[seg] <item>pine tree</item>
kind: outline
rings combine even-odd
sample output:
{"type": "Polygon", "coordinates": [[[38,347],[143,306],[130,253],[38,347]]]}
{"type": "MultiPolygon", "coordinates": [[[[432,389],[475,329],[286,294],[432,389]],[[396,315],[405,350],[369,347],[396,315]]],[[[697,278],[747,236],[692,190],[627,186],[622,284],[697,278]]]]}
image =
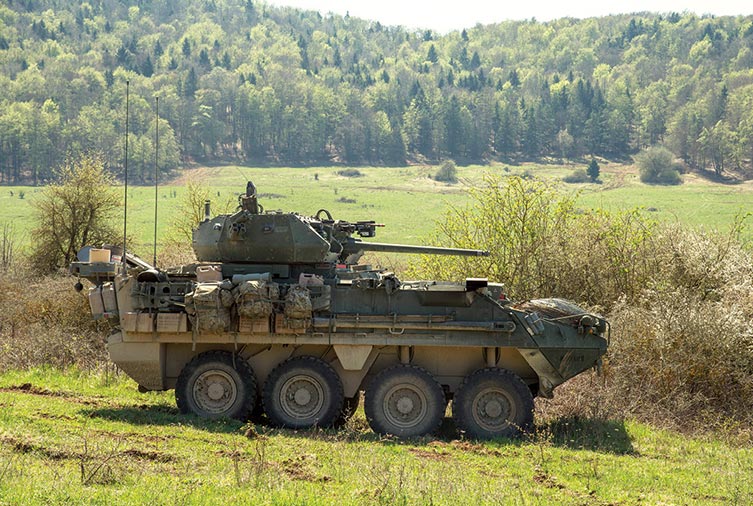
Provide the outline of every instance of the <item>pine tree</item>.
{"type": "Polygon", "coordinates": [[[592,158],[588,166],[586,171],[588,175],[592,182],[596,182],[598,180],[600,173],[600,169],[599,165],[596,160],[592,158]]]}
{"type": "Polygon", "coordinates": [[[432,44],[429,49],[428,52],[427,56],[427,60],[433,63],[437,63],[438,61],[438,57],[436,49],[434,44],[432,44]]]}

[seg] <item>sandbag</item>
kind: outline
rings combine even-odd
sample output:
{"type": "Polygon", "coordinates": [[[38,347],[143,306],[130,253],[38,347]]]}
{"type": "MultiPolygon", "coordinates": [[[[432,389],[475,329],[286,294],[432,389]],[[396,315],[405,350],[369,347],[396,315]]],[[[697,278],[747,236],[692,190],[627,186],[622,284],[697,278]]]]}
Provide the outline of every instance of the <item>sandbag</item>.
{"type": "Polygon", "coordinates": [[[278,301],[279,297],[279,286],[275,283],[270,282],[263,280],[251,280],[241,282],[233,291],[233,293],[239,316],[256,319],[261,318],[265,318],[271,315],[273,311],[273,303],[278,301]]]}
{"type": "Polygon", "coordinates": [[[195,330],[217,333],[227,331],[231,324],[231,314],[230,309],[234,303],[234,299],[227,283],[207,282],[209,283],[198,283],[192,292],[185,295],[186,310],[195,330]]]}
{"type": "Polygon", "coordinates": [[[287,318],[297,320],[311,318],[312,312],[312,305],[309,290],[301,285],[292,285],[287,292],[285,299],[285,306],[284,313],[287,318]]]}

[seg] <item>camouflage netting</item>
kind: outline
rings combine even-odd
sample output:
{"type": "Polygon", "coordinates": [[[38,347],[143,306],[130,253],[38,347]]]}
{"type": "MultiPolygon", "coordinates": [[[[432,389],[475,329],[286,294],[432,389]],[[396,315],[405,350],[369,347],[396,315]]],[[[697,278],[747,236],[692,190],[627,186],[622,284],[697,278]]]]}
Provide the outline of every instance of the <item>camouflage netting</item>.
{"type": "Polygon", "coordinates": [[[237,286],[233,291],[234,298],[237,305],[237,311],[240,316],[257,319],[258,318],[265,318],[271,315],[273,311],[273,303],[279,300],[279,286],[275,283],[268,282],[263,280],[255,280],[253,281],[246,281],[237,286]]]}
{"type": "Polygon", "coordinates": [[[544,299],[535,299],[515,304],[512,307],[519,310],[539,313],[543,318],[552,319],[566,318],[570,316],[575,316],[582,315],[589,312],[584,309],[567,300],[556,298],[548,298],[544,299]]]}
{"type": "Polygon", "coordinates": [[[285,308],[284,313],[287,319],[298,320],[311,318],[312,312],[312,305],[309,290],[301,285],[293,285],[289,289],[285,298],[285,308]]]}
{"type": "Polygon", "coordinates": [[[228,282],[216,283],[198,283],[193,292],[187,293],[185,299],[187,312],[194,329],[204,332],[223,332],[229,329],[232,321],[230,309],[235,301],[230,289],[232,285],[228,282]]]}

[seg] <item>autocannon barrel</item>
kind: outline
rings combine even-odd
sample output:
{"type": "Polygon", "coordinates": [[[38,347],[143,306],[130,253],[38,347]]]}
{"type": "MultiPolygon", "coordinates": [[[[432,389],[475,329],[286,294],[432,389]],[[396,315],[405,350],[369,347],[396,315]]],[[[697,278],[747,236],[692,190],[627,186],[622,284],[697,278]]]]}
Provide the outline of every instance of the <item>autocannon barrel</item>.
{"type": "Polygon", "coordinates": [[[349,254],[368,251],[398,253],[427,254],[465,256],[489,256],[489,252],[481,250],[452,248],[448,248],[428,246],[420,246],[396,244],[384,243],[366,242],[355,240],[350,240],[344,246],[344,252],[349,254]]]}

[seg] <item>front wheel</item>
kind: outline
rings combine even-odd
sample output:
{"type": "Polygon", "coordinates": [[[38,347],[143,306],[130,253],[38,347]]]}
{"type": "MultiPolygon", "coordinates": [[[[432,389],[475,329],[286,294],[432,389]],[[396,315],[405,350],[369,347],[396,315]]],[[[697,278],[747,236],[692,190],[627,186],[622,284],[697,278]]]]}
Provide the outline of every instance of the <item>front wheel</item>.
{"type": "Polygon", "coordinates": [[[443,389],[428,372],[419,367],[401,364],[384,370],[375,376],[365,394],[364,409],[369,424],[374,431],[380,434],[389,434],[404,438],[424,435],[435,431],[441,423],[445,409],[445,395],[443,389]]]}
{"type": "Polygon", "coordinates": [[[256,401],[256,381],[252,369],[245,360],[226,351],[215,350],[197,355],[182,369],[177,381],[175,391],[176,403],[180,411],[185,414],[192,413],[204,418],[215,419],[224,417],[245,420],[252,410],[256,401]]]}
{"type": "Polygon", "coordinates": [[[530,428],[533,422],[533,398],[531,391],[521,378],[508,370],[497,368],[486,368],[477,371],[467,377],[453,398],[453,417],[459,429],[473,439],[489,439],[501,437],[517,437],[530,428]]]}

